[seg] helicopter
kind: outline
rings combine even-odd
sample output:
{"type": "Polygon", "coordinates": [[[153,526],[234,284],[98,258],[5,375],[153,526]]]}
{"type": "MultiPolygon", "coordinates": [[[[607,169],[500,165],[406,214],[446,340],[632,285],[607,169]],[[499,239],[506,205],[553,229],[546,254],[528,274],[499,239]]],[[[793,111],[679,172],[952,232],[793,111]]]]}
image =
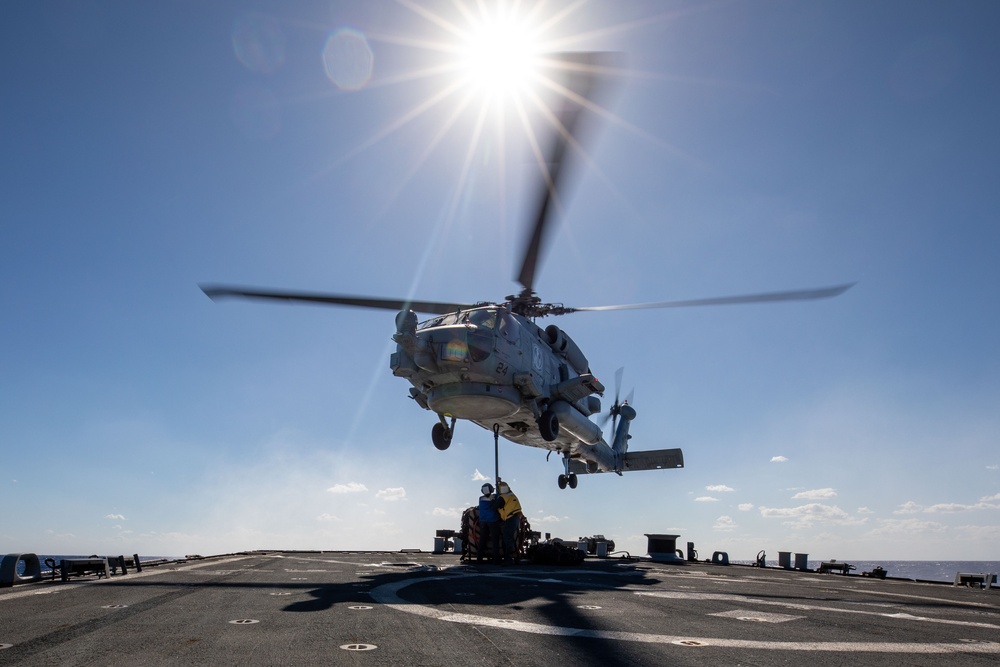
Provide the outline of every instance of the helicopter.
{"type": "Polygon", "coordinates": [[[629,399],[620,400],[621,368],[616,374],[615,398],[601,424],[591,418],[601,414],[601,399],[607,389],[592,372],[587,357],[567,333],[555,325],[539,326],[540,318],[590,311],[687,307],[818,299],[838,296],[853,284],[813,289],[751,294],[706,299],[570,308],[562,304],[543,302],[534,290],[539,259],[559,201],[571,148],[578,152],[581,121],[596,106],[591,102],[607,68],[607,53],[573,53],[552,56],[567,66],[566,100],[552,117],[553,138],[541,167],[542,185],[516,279],[522,290],[501,300],[472,303],[439,302],[206,284],[199,287],[213,300],[230,297],[378,309],[398,311],[392,340],[397,344],[388,364],[393,374],[410,382],[409,395],[418,406],[437,415],[430,437],[437,450],[447,450],[453,440],[458,419],[470,421],[513,443],[557,452],[562,458],[563,471],[556,480],[561,489],[578,487],[578,475],[684,468],[683,451],[678,448],[629,452],[630,426],[637,414],[629,399]],[[416,313],[434,315],[421,323],[416,313]],[[610,420],[609,442],[602,431],[610,420]]]}

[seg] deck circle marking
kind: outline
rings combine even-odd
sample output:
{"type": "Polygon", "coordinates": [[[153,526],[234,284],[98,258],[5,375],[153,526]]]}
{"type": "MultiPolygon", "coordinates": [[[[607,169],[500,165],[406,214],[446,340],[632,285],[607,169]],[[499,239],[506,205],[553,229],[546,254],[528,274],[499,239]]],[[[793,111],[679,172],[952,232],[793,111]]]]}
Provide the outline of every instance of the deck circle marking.
{"type": "Polygon", "coordinates": [[[256,624],[261,621],[254,619],[236,619],[228,622],[229,624],[240,625],[247,625],[256,624]]]}
{"type": "Polygon", "coordinates": [[[369,651],[373,650],[377,648],[377,646],[372,644],[361,644],[355,643],[353,644],[348,644],[342,645],[338,648],[349,651],[369,651]]]}
{"type": "Polygon", "coordinates": [[[580,609],[587,610],[599,610],[603,608],[601,606],[593,605],[578,605],[579,610],[580,609]]]}
{"type": "Polygon", "coordinates": [[[0,643],[0,650],[12,648],[14,644],[6,643],[0,643]]]}
{"type": "Polygon", "coordinates": [[[287,596],[293,594],[290,592],[273,592],[268,595],[275,596],[287,596]]]}
{"type": "Polygon", "coordinates": [[[355,605],[347,607],[352,610],[370,610],[374,608],[372,606],[360,605],[355,605]]]}
{"type": "MultiPolygon", "coordinates": [[[[855,653],[934,654],[967,653],[1000,654],[1000,642],[966,643],[873,642],[771,641],[718,638],[698,638],[620,631],[610,631],[556,626],[531,622],[515,621],[449,611],[407,601],[398,594],[401,590],[412,585],[433,581],[453,581],[460,578],[497,575],[470,574],[441,577],[417,577],[381,585],[369,592],[375,601],[401,612],[449,622],[490,627],[499,627],[532,634],[662,644],[671,644],[689,647],[706,646],[752,650],[812,651],[855,653]]],[[[670,592],[663,597],[671,597],[670,592]]],[[[701,596],[687,595],[693,598],[701,596]]]]}
{"type": "Polygon", "coordinates": [[[119,604],[113,604],[109,605],[105,605],[101,607],[103,608],[108,609],[121,609],[129,607],[127,606],[129,605],[119,604]]]}

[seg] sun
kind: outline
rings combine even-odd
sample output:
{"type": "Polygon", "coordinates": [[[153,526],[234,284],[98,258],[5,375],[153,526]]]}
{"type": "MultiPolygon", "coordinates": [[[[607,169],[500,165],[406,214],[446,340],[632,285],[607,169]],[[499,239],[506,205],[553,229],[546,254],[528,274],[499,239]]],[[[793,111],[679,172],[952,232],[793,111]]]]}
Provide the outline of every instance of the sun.
{"type": "MultiPolygon", "coordinates": [[[[567,150],[580,151],[580,146],[572,138],[574,120],[584,112],[618,120],[600,105],[591,87],[622,71],[610,52],[595,50],[595,43],[633,27],[627,24],[580,30],[587,23],[580,11],[587,0],[395,0],[418,20],[407,22],[407,31],[372,34],[374,41],[412,52],[408,66],[387,77],[371,79],[372,51],[366,51],[367,76],[352,88],[333,80],[342,91],[420,82],[420,98],[412,105],[404,105],[395,119],[338,161],[343,162],[421,118],[436,117],[426,138],[426,145],[404,177],[404,183],[417,174],[433,152],[443,145],[458,147],[467,136],[455,192],[460,192],[472,174],[474,159],[493,159],[499,170],[498,187],[504,187],[509,156],[517,157],[525,149],[533,155],[546,181],[550,176],[542,142],[553,133],[568,138],[567,150]]],[[[363,33],[356,41],[364,43],[363,33]]]]}
{"type": "Polygon", "coordinates": [[[479,15],[467,15],[468,25],[462,32],[457,49],[457,60],[458,72],[465,85],[475,90],[488,99],[500,102],[526,93],[536,82],[544,46],[538,30],[527,15],[519,15],[509,10],[501,2],[492,13],[482,6],[479,15]]]}

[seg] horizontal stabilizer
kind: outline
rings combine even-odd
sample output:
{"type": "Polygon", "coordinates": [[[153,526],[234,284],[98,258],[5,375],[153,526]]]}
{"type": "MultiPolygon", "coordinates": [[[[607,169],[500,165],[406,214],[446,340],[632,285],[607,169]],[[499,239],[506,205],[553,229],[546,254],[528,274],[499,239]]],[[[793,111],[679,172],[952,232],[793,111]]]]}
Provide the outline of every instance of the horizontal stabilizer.
{"type": "MultiPolygon", "coordinates": [[[[648,470],[684,468],[683,454],[680,448],[659,450],[627,452],[624,456],[621,472],[648,470]]],[[[578,459],[570,459],[567,472],[574,474],[593,474],[603,472],[614,472],[609,470],[600,470],[596,463],[589,464],[585,461],[578,459]]]]}
{"type": "Polygon", "coordinates": [[[631,471],[665,469],[684,468],[682,449],[668,449],[645,451],[630,451],[625,454],[622,468],[623,472],[631,471]]]}

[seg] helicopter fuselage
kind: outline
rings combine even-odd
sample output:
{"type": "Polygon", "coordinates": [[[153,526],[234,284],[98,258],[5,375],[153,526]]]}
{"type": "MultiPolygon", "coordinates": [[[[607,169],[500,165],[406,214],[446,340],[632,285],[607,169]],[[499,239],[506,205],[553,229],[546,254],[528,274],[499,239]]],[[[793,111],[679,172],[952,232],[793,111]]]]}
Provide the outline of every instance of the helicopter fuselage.
{"type": "Polygon", "coordinates": [[[469,420],[489,430],[498,429],[498,434],[511,442],[554,451],[590,462],[607,472],[616,469],[614,450],[603,439],[602,429],[588,418],[600,412],[604,387],[590,371],[587,359],[568,335],[553,325],[543,329],[527,317],[514,313],[506,306],[489,305],[432,318],[418,325],[413,311],[402,311],[397,317],[396,352],[391,355],[390,366],[394,375],[407,379],[413,386],[409,394],[423,408],[437,413],[443,425],[445,418],[469,420]]]}

